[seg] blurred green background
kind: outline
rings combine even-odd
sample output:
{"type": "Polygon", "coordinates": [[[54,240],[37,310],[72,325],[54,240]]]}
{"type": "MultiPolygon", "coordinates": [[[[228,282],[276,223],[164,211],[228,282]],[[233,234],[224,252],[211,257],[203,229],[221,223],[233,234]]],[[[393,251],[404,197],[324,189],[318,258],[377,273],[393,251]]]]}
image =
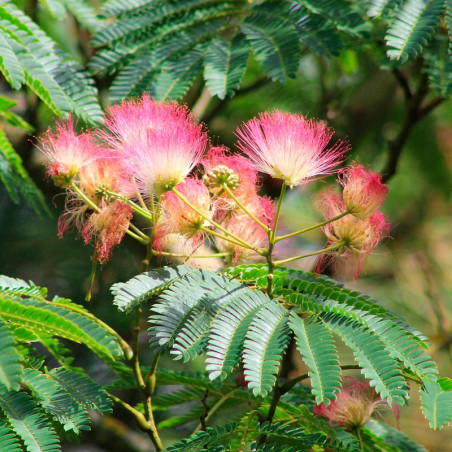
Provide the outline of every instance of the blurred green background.
{"type": "MultiPolygon", "coordinates": [[[[347,280],[346,275],[335,275],[345,280],[346,285],[355,287],[377,299],[387,308],[403,316],[415,327],[431,338],[434,358],[439,364],[443,376],[452,376],[452,204],[452,101],[445,101],[416,125],[403,150],[396,174],[389,181],[390,192],[383,209],[391,223],[391,235],[366,262],[362,276],[357,281],[347,280]]],[[[224,144],[234,149],[234,133],[238,125],[261,112],[276,108],[326,120],[335,130],[338,138],[347,138],[353,147],[348,160],[358,159],[376,171],[384,168],[388,153],[387,143],[398,133],[405,116],[403,93],[391,72],[381,70],[365,55],[347,51],[341,57],[329,61],[310,55],[303,58],[297,78],[284,85],[277,83],[262,83],[256,88],[218,105],[205,116],[213,144],[224,144]]],[[[34,180],[47,197],[52,216],[38,217],[26,205],[17,206],[10,201],[4,189],[0,187],[0,273],[28,280],[49,288],[50,295],[58,294],[83,304],[91,266],[90,259],[91,251],[74,232],[67,233],[63,239],[57,239],[57,219],[64,207],[64,195],[45,180],[41,157],[34,147],[32,138],[4,125],[34,180]]],[[[124,337],[129,338],[128,320],[112,306],[109,288],[114,282],[125,280],[139,272],[144,250],[126,238],[119,248],[115,249],[111,261],[97,274],[91,305],[96,315],[114,325],[124,337]]],[[[404,432],[433,452],[452,450],[452,431],[450,427],[438,432],[431,431],[419,408],[417,388],[413,388],[411,406],[401,408],[400,426],[404,432]]],[[[330,181],[319,181],[291,192],[284,207],[283,217],[286,228],[300,228],[320,217],[313,206],[314,194],[325,187],[330,181]]],[[[127,424],[137,449],[141,450],[141,434],[136,431],[130,420],[124,417],[125,424],[115,424],[107,419],[96,421],[95,433],[82,436],[80,446],[67,446],[67,450],[123,450],[119,442],[115,447],[110,436],[127,424]],[[94,448],[93,441],[95,435],[99,449],[94,448]],[[107,434],[104,441],[99,432],[107,434]]],[[[30,109],[31,93],[20,93],[15,111],[36,126],[35,136],[54,124],[54,118],[41,103],[30,109]]],[[[81,346],[76,348],[77,363],[88,367],[92,375],[100,381],[108,379],[96,361],[81,346]]],[[[295,249],[306,249],[323,243],[324,237],[318,232],[290,244],[295,249]]],[[[76,34],[73,22],[64,21],[48,30],[57,41],[69,30],[76,34]]],[[[267,180],[261,192],[275,197],[278,193],[278,183],[267,180]]],[[[243,85],[255,81],[258,73],[257,64],[251,64],[243,85]]],[[[190,432],[193,426],[189,425],[166,435],[177,437],[190,432]]],[[[7,92],[7,85],[0,80],[0,95],[7,92]]],[[[387,414],[387,421],[395,426],[394,415],[387,414]]],[[[61,40],[70,46],[72,41],[61,40]]],[[[191,103],[190,92],[186,100],[191,103]]]]}

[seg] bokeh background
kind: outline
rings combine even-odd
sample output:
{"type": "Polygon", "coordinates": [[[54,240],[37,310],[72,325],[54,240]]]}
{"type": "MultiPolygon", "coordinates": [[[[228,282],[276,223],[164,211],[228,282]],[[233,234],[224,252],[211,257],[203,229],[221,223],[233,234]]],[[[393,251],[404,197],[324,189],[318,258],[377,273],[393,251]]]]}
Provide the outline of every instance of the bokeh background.
{"type": "MultiPolygon", "coordinates": [[[[434,358],[438,362],[443,376],[451,376],[452,350],[452,101],[445,101],[415,126],[403,150],[396,173],[389,180],[389,196],[383,208],[391,224],[391,235],[366,262],[362,276],[356,281],[343,274],[334,275],[348,285],[369,294],[387,308],[401,315],[430,338],[434,358]]],[[[276,108],[325,120],[335,129],[337,138],[347,138],[353,147],[348,161],[358,160],[376,170],[383,170],[388,157],[388,142],[395,137],[406,115],[403,93],[393,74],[378,68],[366,55],[349,51],[331,61],[310,55],[302,59],[297,78],[284,85],[266,81],[224,103],[219,103],[204,116],[213,143],[234,148],[236,126],[262,112],[276,108]]],[[[0,187],[0,274],[21,278],[49,288],[50,295],[58,294],[83,304],[91,268],[91,249],[72,231],[60,240],[57,236],[57,219],[64,207],[64,195],[45,179],[41,156],[34,146],[34,138],[2,124],[21,155],[33,179],[45,195],[51,215],[39,217],[25,205],[14,205],[0,187]]],[[[125,337],[129,337],[128,320],[113,307],[109,288],[114,282],[124,281],[139,272],[144,252],[136,243],[127,239],[114,252],[111,261],[97,274],[91,307],[98,316],[115,326],[125,337]]],[[[103,450],[108,451],[123,450],[119,436],[131,436],[137,450],[146,450],[147,444],[128,418],[120,416],[120,422],[109,419],[95,419],[94,431],[81,437],[79,445],[66,445],[65,450],[92,451],[103,450]]],[[[400,429],[432,452],[452,452],[452,429],[448,427],[437,433],[430,429],[419,408],[417,388],[413,387],[411,406],[401,408],[400,429]]],[[[312,203],[316,193],[335,181],[333,177],[290,192],[284,207],[283,220],[287,229],[300,228],[320,217],[312,203]]],[[[29,92],[16,95],[18,104],[14,111],[35,126],[35,137],[54,124],[54,116],[41,104],[30,102],[29,92]]],[[[47,32],[82,59],[76,40],[67,39],[67,33],[78,34],[75,24],[70,19],[48,27],[47,32]]],[[[81,345],[75,349],[78,364],[88,368],[91,374],[101,382],[110,378],[81,345]]],[[[321,245],[325,238],[319,233],[313,233],[302,240],[291,242],[293,249],[308,249],[321,245]]],[[[279,187],[275,181],[265,180],[261,193],[277,197],[279,187]]],[[[243,85],[254,82],[259,70],[257,64],[251,62],[243,85]]],[[[178,438],[192,430],[192,424],[166,433],[166,437],[178,438]]],[[[385,419],[396,426],[395,416],[387,412],[385,419]]],[[[7,85],[0,80],[0,94],[6,93],[7,85]]],[[[41,24],[51,20],[41,11],[41,24]]],[[[170,364],[169,360],[165,363],[180,369],[179,363],[170,364]]],[[[190,92],[185,101],[191,103],[190,92]]],[[[314,266],[312,261],[301,265],[314,266]]],[[[302,364],[298,363],[299,371],[303,372],[302,364]]]]}

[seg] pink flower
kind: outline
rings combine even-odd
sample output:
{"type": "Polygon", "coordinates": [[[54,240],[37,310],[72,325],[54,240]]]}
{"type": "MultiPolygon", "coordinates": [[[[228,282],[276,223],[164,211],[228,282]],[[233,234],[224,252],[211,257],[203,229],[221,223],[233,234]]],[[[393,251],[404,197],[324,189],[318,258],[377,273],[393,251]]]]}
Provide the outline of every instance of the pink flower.
{"type": "MultiPolygon", "coordinates": [[[[355,267],[355,277],[360,274],[364,260],[370,252],[374,250],[378,244],[389,232],[389,226],[382,212],[376,212],[373,216],[363,220],[351,215],[347,215],[339,219],[327,224],[322,228],[328,239],[328,246],[338,246],[338,249],[332,252],[355,267]]],[[[326,219],[330,219],[346,211],[345,202],[335,193],[331,191],[327,191],[321,195],[317,201],[318,205],[326,219]]]]}
{"type": "Polygon", "coordinates": [[[172,102],[164,103],[155,103],[147,96],[143,96],[138,102],[128,101],[112,108],[109,112],[110,118],[105,122],[113,135],[102,133],[101,137],[124,156],[126,173],[130,179],[135,181],[140,191],[144,196],[161,195],[182,182],[195,166],[200,162],[206,146],[207,139],[202,126],[197,124],[187,108],[172,102]]]}
{"type": "Polygon", "coordinates": [[[118,245],[122,240],[129,226],[129,224],[133,216],[133,212],[131,207],[119,201],[114,201],[112,204],[103,206],[100,212],[94,212],[85,223],[82,233],[85,243],[86,244],[94,240],[97,253],[98,253],[97,260],[102,264],[106,263],[110,256],[113,246],[118,245]]]}
{"type": "Polygon", "coordinates": [[[336,400],[331,401],[327,407],[323,402],[314,408],[314,412],[317,416],[326,418],[331,425],[338,425],[349,430],[353,430],[364,426],[370,420],[373,413],[387,406],[376,393],[374,389],[366,382],[353,377],[345,377],[343,380],[343,386],[341,392],[337,393],[336,400]]]}
{"type": "Polygon", "coordinates": [[[49,129],[45,135],[39,141],[39,149],[44,153],[48,160],[47,166],[48,168],[47,173],[54,178],[56,184],[64,187],[78,174],[83,167],[93,162],[101,156],[101,152],[96,146],[90,133],[84,133],[78,136],[73,129],[73,120],[70,116],[66,122],[61,121],[57,123],[57,128],[55,133],[49,129]]]}
{"type": "Polygon", "coordinates": [[[307,119],[300,114],[292,114],[275,111],[271,113],[265,113],[243,125],[243,127],[236,132],[239,139],[238,147],[249,156],[256,169],[273,177],[284,180],[290,187],[297,186],[319,176],[333,173],[336,166],[342,161],[344,153],[348,151],[349,147],[346,143],[338,142],[329,149],[325,149],[333,134],[332,130],[327,128],[325,123],[307,119]]]}
{"type": "MultiPolygon", "coordinates": [[[[172,192],[167,192],[162,197],[162,215],[159,223],[159,227],[161,234],[170,233],[175,233],[182,234],[187,239],[193,238],[194,245],[204,235],[200,229],[203,226],[209,226],[209,222],[201,215],[193,210],[183,201],[172,192]]],[[[175,188],[181,194],[206,217],[212,219],[214,211],[208,189],[199,179],[187,178],[175,188]]]]}
{"type": "Polygon", "coordinates": [[[343,198],[346,207],[349,212],[362,220],[373,215],[384,201],[388,192],[387,186],[381,182],[381,177],[379,173],[373,172],[367,172],[362,165],[355,165],[343,170],[339,174],[339,179],[344,188],[343,191],[343,198]]]}

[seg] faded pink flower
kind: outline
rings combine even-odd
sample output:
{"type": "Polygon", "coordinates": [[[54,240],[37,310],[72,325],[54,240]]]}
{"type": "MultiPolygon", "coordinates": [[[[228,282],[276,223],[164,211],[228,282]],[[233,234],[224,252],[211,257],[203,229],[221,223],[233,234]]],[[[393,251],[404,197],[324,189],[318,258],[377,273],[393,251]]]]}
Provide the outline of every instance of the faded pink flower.
{"type": "MultiPolygon", "coordinates": [[[[167,192],[162,197],[162,215],[159,222],[159,227],[161,234],[170,233],[177,233],[182,235],[187,239],[193,239],[194,246],[202,238],[203,234],[200,230],[201,226],[209,226],[209,222],[204,217],[193,210],[172,192],[167,192]]],[[[187,178],[176,187],[177,191],[181,194],[202,213],[208,218],[212,218],[214,213],[214,209],[208,189],[200,180],[192,178],[187,178]]]]}
{"type": "Polygon", "coordinates": [[[105,151],[104,157],[98,159],[81,168],[79,178],[80,187],[84,192],[92,201],[97,202],[100,198],[98,190],[105,189],[128,197],[133,195],[131,184],[124,179],[124,172],[123,161],[117,154],[105,151]]]}
{"type": "Polygon", "coordinates": [[[338,142],[329,149],[325,150],[333,134],[332,130],[327,128],[324,122],[308,120],[300,114],[292,114],[275,111],[271,113],[263,113],[242,126],[237,132],[239,140],[238,146],[244,153],[248,155],[256,169],[270,175],[275,178],[284,180],[290,187],[297,186],[319,176],[333,173],[335,168],[342,160],[344,155],[349,149],[348,143],[338,142]]]}
{"type": "Polygon", "coordinates": [[[45,135],[40,138],[38,147],[48,159],[47,168],[47,173],[52,176],[56,184],[64,187],[78,174],[83,167],[93,162],[101,156],[101,150],[96,147],[92,135],[88,132],[78,135],[74,131],[74,127],[72,117],[69,117],[67,121],[59,121],[55,133],[49,129],[45,135]]]}
{"type": "Polygon", "coordinates": [[[174,102],[160,103],[153,102],[148,96],[144,96],[138,101],[127,101],[111,109],[106,124],[113,134],[102,133],[101,137],[123,156],[126,173],[130,179],[134,181],[142,194],[148,197],[154,194],[160,195],[181,183],[201,159],[207,143],[207,138],[202,125],[197,124],[188,109],[174,102]]]}
{"type": "Polygon", "coordinates": [[[362,165],[355,164],[355,165],[343,170],[339,172],[339,180],[343,187],[343,200],[348,211],[353,215],[363,220],[373,215],[384,201],[388,192],[387,186],[381,182],[381,174],[374,172],[367,172],[362,165]]]}
{"type": "Polygon", "coordinates": [[[133,211],[131,207],[119,201],[115,201],[111,204],[102,206],[101,211],[93,213],[86,222],[83,229],[82,235],[86,244],[94,240],[96,252],[98,253],[97,260],[102,264],[106,263],[110,256],[113,246],[118,245],[122,240],[128,228],[133,215],[133,211]]]}
{"type": "Polygon", "coordinates": [[[328,406],[322,403],[314,407],[314,412],[317,416],[326,418],[331,425],[338,425],[348,430],[352,430],[363,427],[371,418],[374,413],[388,406],[377,394],[374,389],[365,381],[352,377],[344,377],[342,383],[343,387],[336,397],[336,400],[332,400],[328,406]]]}
{"type": "MultiPolygon", "coordinates": [[[[378,244],[389,232],[389,226],[382,212],[376,212],[373,216],[363,220],[351,215],[347,215],[339,219],[327,224],[322,228],[328,239],[328,246],[333,246],[337,245],[340,247],[332,253],[350,263],[355,267],[355,277],[359,276],[364,261],[368,254],[374,250],[378,244]]],[[[345,204],[339,195],[331,191],[327,191],[320,196],[317,203],[325,218],[330,219],[340,214],[346,210],[345,204]]]]}

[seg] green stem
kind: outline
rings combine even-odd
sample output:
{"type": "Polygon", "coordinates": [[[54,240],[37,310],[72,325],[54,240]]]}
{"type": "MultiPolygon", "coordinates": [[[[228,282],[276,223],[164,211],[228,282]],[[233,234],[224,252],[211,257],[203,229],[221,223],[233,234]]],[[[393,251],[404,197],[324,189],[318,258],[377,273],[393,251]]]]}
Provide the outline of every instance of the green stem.
{"type": "Polygon", "coordinates": [[[300,255],[294,256],[293,257],[281,260],[275,262],[275,265],[281,265],[289,262],[308,257],[321,254],[335,250],[336,250],[344,246],[343,243],[342,243],[332,246],[319,250],[313,252],[300,255]]]}
{"type": "Polygon", "coordinates": [[[286,193],[287,185],[285,181],[283,181],[274,222],[273,228],[268,232],[269,238],[269,247],[265,255],[267,262],[268,266],[267,283],[267,295],[272,298],[273,278],[273,272],[275,268],[276,264],[273,260],[272,254],[275,243],[275,237],[279,219],[283,201],[286,193]]]}
{"type": "Polygon", "coordinates": [[[214,231],[203,226],[199,226],[201,227],[199,229],[207,233],[208,234],[215,236],[221,239],[229,242],[235,245],[245,248],[250,249],[263,256],[263,252],[252,246],[247,244],[244,244],[235,240],[231,238],[220,234],[214,231]]]}
{"type": "Polygon", "coordinates": [[[92,263],[91,272],[88,285],[85,301],[91,301],[92,291],[92,287],[93,285],[97,267],[98,260],[97,262],[98,255],[98,251],[95,247],[94,252],[92,258],[92,263]]]}
{"type": "Polygon", "coordinates": [[[360,444],[360,448],[361,452],[364,452],[364,445],[363,440],[361,434],[361,430],[362,429],[358,428],[356,430],[358,440],[360,444]]]}
{"type": "MultiPolygon", "coordinates": [[[[192,209],[208,222],[220,230],[225,234],[241,244],[241,246],[251,249],[255,250],[256,249],[245,241],[231,233],[225,228],[216,222],[212,219],[208,217],[197,208],[184,196],[180,193],[174,188],[172,190],[174,194],[192,209]]],[[[212,232],[206,228],[208,233],[212,232]]]]}
{"type": "MultiPolygon", "coordinates": [[[[218,410],[230,397],[236,390],[235,388],[234,390],[233,390],[226,394],[215,403],[211,409],[210,409],[208,414],[204,420],[204,422],[206,422],[211,419],[211,418],[218,410]]],[[[202,428],[202,426],[200,422],[193,431],[192,435],[202,428]]]]}
{"type": "Polygon", "coordinates": [[[281,236],[275,238],[275,243],[281,240],[287,239],[296,236],[310,231],[321,227],[325,225],[335,221],[350,213],[346,211],[332,218],[319,223],[313,225],[302,229],[295,232],[291,233],[281,236]]]}
{"type": "Polygon", "coordinates": [[[104,192],[105,194],[122,202],[129,205],[135,212],[148,219],[152,219],[152,214],[146,206],[142,207],[141,207],[131,200],[127,198],[123,195],[113,192],[109,190],[105,190],[104,192]]]}
{"type": "Polygon", "coordinates": [[[230,255],[230,253],[217,253],[202,255],[192,254],[194,255],[185,254],[181,254],[166,252],[159,251],[153,250],[153,254],[155,255],[171,257],[182,258],[207,258],[222,257],[226,257],[230,255]]]}
{"type": "Polygon", "coordinates": [[[109,393],[110,398],[133,415],[140,429],[147,433],[153,443],[157,451],[163,451],[164,449],[163,445],[159,436],[156,429],[155,424],[150,423],[143,414],[124,401],[113,394],[109,393]]]}
{"type": "Polygon", "coordinates": [[[148,236],[145,234],[137,227],[131,223],[130,223],[129,227],[134,230],[136,234],[140,236],[143,240],[149,241],[149,236],[148,236]]]}
{"type": "MultiPolygon", "coordinates": [[[[72,180],[70,183],[71,186],[74,190],[87,205],[97,212],[101,212],[101,209],[88,198],[76,185],[72,180]]],[[[126,233],[140,242],[140,243],[144,244],[148,243],[145,240],[129,230],[127,230],[126,233]]],[[[107,190],[107,193],[114,193],[112,192],[108,192],[107,190]]]]}
{"type": "Polygon", "coordinates": [[[271,229],[267,226],[256,217],[245,207],[243,203],[242,204],[226,184],[224,182],[222,185],[224,189],[230,196],[233,200],[245,213],[247,215],[260,226],[268,233],[271,229]]]}

